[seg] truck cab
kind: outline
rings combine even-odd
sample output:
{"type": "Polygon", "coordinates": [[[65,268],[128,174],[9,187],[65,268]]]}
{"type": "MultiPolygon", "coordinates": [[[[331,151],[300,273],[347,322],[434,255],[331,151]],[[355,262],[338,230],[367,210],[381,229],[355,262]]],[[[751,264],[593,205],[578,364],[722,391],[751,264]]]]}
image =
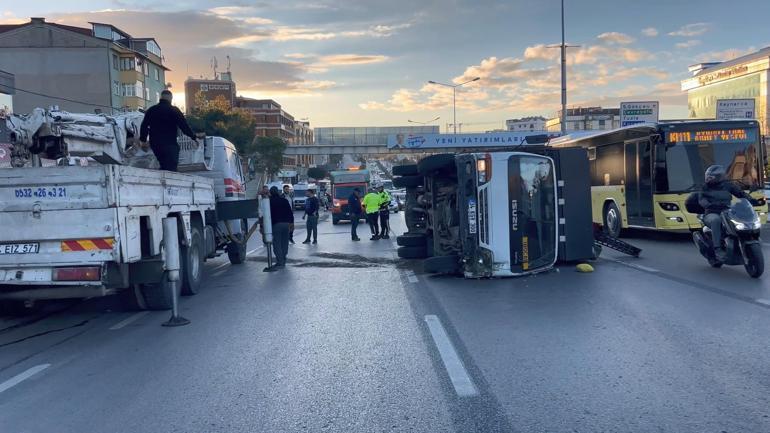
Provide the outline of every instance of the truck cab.
{"type": "Polygon", "coordinates": [[[334,171],[330,172],[331,184],[332,208],[332,223],[335,225],[344,220],[350,220],[351,214],[348,204],[348,199],[353,192],[355,188],[360,188],[362,198],[367,192],[368,186],[370,179],[370,173],[366,170],[345,170],[343,171],[334,171]]]}
{"type": "Polygon", "coordinates": [[[470,278],[519,276],[549,270],[558,260],[569,261],[592,258],[592,231],[587,162],[587,155],[578,149],[560,150],[541,148],[522,151],[501,151],[458,154],[440,154],[426,157],[416,165],[394,167],[394,186],[407,188],[407,200],[405,214],[408,232],[397,238],[399,257],[424,259],[425,271],[441,273],[458,273],[470,278]]]}

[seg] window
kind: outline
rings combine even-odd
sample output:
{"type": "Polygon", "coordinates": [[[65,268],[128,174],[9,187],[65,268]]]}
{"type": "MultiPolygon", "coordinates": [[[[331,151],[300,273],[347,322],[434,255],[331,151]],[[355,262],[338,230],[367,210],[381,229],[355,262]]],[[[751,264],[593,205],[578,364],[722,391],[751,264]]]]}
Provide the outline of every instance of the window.
{"type": "Polygon", "coordinates": [[[156,103],[159,102],[160,97],[160,93],[159,92],[155,92],[155,101],[156,103]]]}
{"type": "Polygon", "coordinates": [[[145,94],[145,90],[143,82],[139,81],[138,80],[135,84],[136,90],[136,96],[141,97],[145,94]]]}
{"type": "Polygon", "coordinates": [[[606,128],[605,127],[606,121],[602,119],[603,120],[599,120],[599,125],[600,129],[606,128]]]}
{"type": "Polygon", "coordinates": [[[145,100],[150,101],[150,90],[149,88],[145,88],[145,100]]]}
{"type": "Polygon", "coordinates": [[[159,70],[160,72],[159,68],[155,67],[157,68],[153,68],[154,74],[154,78],[156,81],[160,81],[160,77],[159,70]]]}
{"type": "Polygon", "coordinates": [[[574,122],[574,124],[573,129],[576,130],[580,130],[580,122],[574,122]]]}
{"type": "Polygon", "coordinates": [[[143,66],[144,62],[142,59],[138,58],[136,58],[134,62],[135,68],[136,71],[141,73],[143,70],[143,66]]]}
{"type": "Polygon", "coordinates": [[[116,54],[113,54],[112,57],[112,65],[113,69],[118,70],[120,69],[120,65],[119,58],[116,54]]]}
{"type": "Polygon", "coordinates": [[[121,94],[121,86],[119,81],[115,80],[112,83],[112,91],[114,95],[120,96],[121,94]]]}
{"type": "Polygon", "coordinates": [[[125,71],[133,70],[135,67],[135,62],[134,58],[124,57],[120,59],[120,70],[125,71]]]}
{"type": "Polygon", "coordinates": [[[134,96],[136,96],[136,89],[135,85],[131,84],[123,84],[123,96],[129,97],[134,96]]]}

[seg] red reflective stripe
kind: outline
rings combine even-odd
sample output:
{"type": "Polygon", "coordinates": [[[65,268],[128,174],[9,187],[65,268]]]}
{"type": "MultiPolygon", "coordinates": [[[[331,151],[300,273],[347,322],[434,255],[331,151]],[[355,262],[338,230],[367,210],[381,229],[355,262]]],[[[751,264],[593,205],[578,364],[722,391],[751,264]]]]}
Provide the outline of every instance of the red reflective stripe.
{"type": "Polygon", "coordinates": [[[63,241],[64,244],[72,251],[85,251],[85,248],[77,241],[63,241]]]}
{"type": "Polygon", "coordinates": [[[104,250],[108,250],[112,249],[112,245],[105,239],[91,239],[91,240],[97,248],[104,250]]]}

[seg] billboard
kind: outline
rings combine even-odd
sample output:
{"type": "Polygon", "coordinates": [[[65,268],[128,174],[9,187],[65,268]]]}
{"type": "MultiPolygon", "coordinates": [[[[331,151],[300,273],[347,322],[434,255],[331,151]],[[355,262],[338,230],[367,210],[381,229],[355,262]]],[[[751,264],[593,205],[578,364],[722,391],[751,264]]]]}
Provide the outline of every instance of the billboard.
{"type": "Polygon", "coordinates": [[[717,120],[741,119],[755,119],[756,114],[755,107],[755,99],[722,99],[717,100],[716,117],[717,120]]]}
{"type": "Polygon", "coordinates": [[[222,98],[228,103],[230,107],[234,106],[234,102],[236,92],[235,83],[230,81],[210,80],[187,80],[185,83],[185,105],[187,113],[196,108],[199,101],[198,97],[199,95],[206,101],[214,101],[215,99],[222,98]]]}
{"type": "Polygon", "coordinates": [[[659,101],[643,101],[641,102],[621,102],[620,107],[620,126],[622,127],[636,124],[649,123],[656,123],[659,119],[659,101]]]}
{"type": "Polygon", "coordinates": [[[538,131],[522,131],[518,132],[506,131],[505,132],[485,133],[447,134],[389,134],[387,140],[387,148],[428,149],[451,147],[461,147],[465,148],[503,146],[514,146],[527,144],[527,137],[538,137],[545,136],[552,138],[559,136],[559,133],[538,131]]]}

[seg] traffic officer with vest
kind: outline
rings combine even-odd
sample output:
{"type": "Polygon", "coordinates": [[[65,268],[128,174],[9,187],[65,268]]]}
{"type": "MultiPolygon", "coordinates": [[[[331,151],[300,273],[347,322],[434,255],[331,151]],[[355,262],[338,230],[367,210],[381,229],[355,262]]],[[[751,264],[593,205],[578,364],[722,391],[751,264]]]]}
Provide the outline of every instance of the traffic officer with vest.
{"type": "Polygon", "coordinates": [[[389,193],[385,191],[382,183],[378,183],[376,187],[380,201],[379,217],[380,229],[380,238],[385,239],[389,239],[389,217],[390,213],[389,206],[391,201],[391,197],[389,193]]]}
{"type": "Polygon", "coordinates": [[[364,197],[362,202],[366,213],[367,219],[372,235],[370,240],[380,240],[378,222],[380,204],[380,197],[378,193],[371,189],[364,197]]]}

